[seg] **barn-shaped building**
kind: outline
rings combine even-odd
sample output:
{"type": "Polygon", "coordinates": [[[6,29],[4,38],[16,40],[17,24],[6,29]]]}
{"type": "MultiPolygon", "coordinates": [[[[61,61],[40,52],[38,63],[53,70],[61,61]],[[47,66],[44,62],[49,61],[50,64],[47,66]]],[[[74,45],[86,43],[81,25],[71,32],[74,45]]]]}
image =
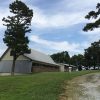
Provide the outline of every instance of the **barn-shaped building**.
{"type": "MultiPolygon", "coordinates": [[[[19,56],[17,60],[16,59],[15,69],[15,73],[25,73],[38,72],[53,71],[59,71],[59,65],[58,65],[54,62],[50,56],[40,52],[32,49],[30,54],[26,54],[19,56]]],[[[11,71],[13,57],[9,55],[11,54],[10,53],[11,49],[7,49],[1,57],[0,62],[0,73],[10,73],[11,71]]]]}

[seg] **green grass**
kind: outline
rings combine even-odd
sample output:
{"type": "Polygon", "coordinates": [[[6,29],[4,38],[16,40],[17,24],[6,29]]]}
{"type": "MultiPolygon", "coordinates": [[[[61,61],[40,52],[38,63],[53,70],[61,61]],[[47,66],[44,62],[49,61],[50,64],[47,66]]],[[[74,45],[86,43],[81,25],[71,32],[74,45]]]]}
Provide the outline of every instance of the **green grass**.
{"type": "Polygon", "coordinates": [[[65,80],[71,79],[77,76],[83,75],[89,73],[91,73],[91,71],[84,71],[80,72],[66,73],[59,72],[41,73],[34,74],[30,75],[16,76],[13,77],[9,76],[0,77],[0,100],[57,100],[59,96],[59,94],[63,91],[62,86],[63,85],[65,80]]]}

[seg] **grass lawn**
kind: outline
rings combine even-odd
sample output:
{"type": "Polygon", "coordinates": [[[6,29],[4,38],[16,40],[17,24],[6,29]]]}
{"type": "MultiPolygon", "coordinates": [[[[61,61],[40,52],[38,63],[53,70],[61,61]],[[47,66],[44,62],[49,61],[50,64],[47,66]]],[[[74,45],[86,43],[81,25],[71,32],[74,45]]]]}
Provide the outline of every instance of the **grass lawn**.
{"type": "Polygon", "coordinates": [[[39,73],[30,75],[16,76],[12,77],[10,76],[6,76],[0,77],[0,100],[58,100],[59,94],[63,92],[62,85],[63,85],[65,80],[71,79],[77,76],[82,75],[93,72],[95,71],[83,71],[81,72],[72,72],[74,73],[59,72],[39,73]]]}

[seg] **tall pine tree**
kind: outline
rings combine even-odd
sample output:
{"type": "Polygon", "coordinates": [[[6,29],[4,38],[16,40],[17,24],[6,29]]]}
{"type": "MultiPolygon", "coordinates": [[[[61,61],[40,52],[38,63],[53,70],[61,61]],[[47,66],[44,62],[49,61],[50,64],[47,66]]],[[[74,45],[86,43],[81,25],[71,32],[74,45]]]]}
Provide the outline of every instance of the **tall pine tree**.
{"type": "Polygon", "coordinates": [[[31,29],[29,28],[31,24],[31,22],[33,15],[33,10],[28,8],[26,4],[19,0],[15,0],[12,4],[9,5],[10,12],[14,15],[12,16],[8,16],[6,19],[5,16],[2,20],[6,23],[4,24],[7,28],[5,32],[5,36],[4,34],[5,37],[3,39],[4,42],[8,47],[9,48],[11,49],[10,55],[13,56],[13,61],[12,66],[11,75],[14,75],[15,64],[16,60],[19,56],[24,54],[25,53],[30,53],[31,51],[28,46],[29,41],[27,36],[26,35],[27,32],[31,32],[31,29]]]}

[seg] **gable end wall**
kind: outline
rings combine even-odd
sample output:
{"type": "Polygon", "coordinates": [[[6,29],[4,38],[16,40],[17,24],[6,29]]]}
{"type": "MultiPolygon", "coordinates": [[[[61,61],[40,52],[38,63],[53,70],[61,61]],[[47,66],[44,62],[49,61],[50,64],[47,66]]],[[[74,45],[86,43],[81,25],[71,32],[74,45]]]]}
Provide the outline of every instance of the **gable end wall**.
{"type": "MultiPolygon", "coordinates": [[[[2,61],[7,60],[13,60],[13,58],[14,57],[10,56],[10,50],[3,56],[2,61]]],[[[22,55],[18,57],[17,60],[30,60],[28,58],[22,55]]]]}

